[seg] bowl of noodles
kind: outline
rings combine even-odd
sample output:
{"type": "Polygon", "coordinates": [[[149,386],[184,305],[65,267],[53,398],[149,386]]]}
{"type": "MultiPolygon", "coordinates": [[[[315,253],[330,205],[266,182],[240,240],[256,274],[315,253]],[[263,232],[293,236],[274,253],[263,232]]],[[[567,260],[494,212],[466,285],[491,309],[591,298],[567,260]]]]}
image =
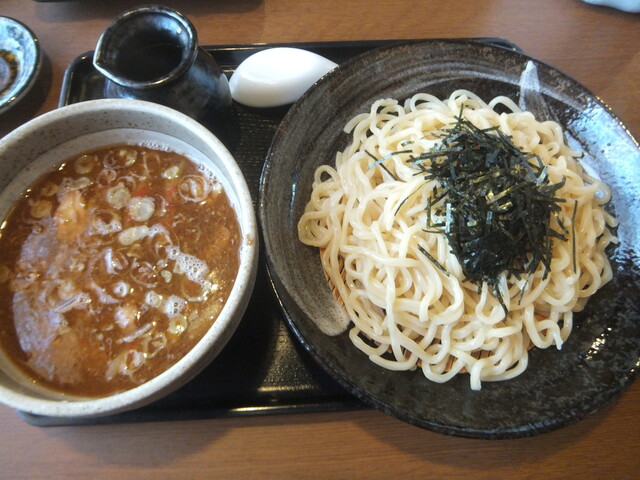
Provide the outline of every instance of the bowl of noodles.
{"type": "Polygon", "coordinates": [[[368,404],[413,425],[448,434],[479,438],[514,438],[543,433],[579,420],[607,403],[633,381],[640,356],[640,310],[634,301],[639,285],[640,151],[636,142],[611,111],[581,85],[551,67],[513,50],[471,41],[416,41],[375,50],[344,64],[316,84],[288,113],[275,136],[263,170],[259,207],[269,274],[291,329],[311,355],[348,390],[368,404]]]}
{"type": "Polygon", "coordinates": [[[0,208],[2,212],[0,275],[0,401],[25,413],[50,417],[85,418],[113,414],[148,404],[187,383],[220,353],[240,322],[252,292],[257,268],[258,234],[251,196],[239,167],[224,145],[208,130],[190,118],[167,107],[136,100],[110,99],[84,102],[49,112],[17,129],[0,141],[0,208]]]}

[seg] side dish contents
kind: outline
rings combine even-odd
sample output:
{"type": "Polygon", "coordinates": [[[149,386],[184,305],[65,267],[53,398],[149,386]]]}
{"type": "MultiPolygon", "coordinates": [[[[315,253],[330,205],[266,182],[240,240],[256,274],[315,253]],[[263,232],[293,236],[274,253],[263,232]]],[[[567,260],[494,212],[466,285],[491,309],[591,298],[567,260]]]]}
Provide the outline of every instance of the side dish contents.
{"type": "Polygon", "coordinates": [[[0,48],[0,97],[4,95],[9,89],[15,80],[17,73],[17,63],[14,54],[0,48]]]}
{"type": "Polygon", "coordinates": [[[176,153],[139,146],[119,145],[99,149],[69,159],[31,185],[5,218],[0,231],[0,340],[4,351],[35,380],[64,393],[82,396],[103,396],[137,386],[160,374],[186,355],[212,325],[230,294],[239,266],[240,224],[225,192],[211,171],[176,153]]]}
{"type": "Polygon", "coordinates": [[[565,143],[561,126],[551,121],[540,121],[504,96],[486,103],[470,91],[459,90],[443,101],[429,94],[417,94],[401,104],[392,99],[377,100],[366,113],[357,115],[344,128],[353,137],[350,145],[336,156],[335,166],[323,165],[316,170],[310,199],[298,225],[299,240],[320,249],[322,266],[351,323],[349,329],[350,340],[376,364],[391,370],[421,370],[427,379],[442,383],[466,371],[472,389],[479,390],[483,381],[507,380],[520,374],[527,368],[529,348],[562,347],[573,327],[573,313],[582,310],[590,296],[613,277],[605,249],[617,240],[612,232],[617,220],[602,207],[611,199],[608,186],[587,174],[578,161],[580,154],[565,143]]]}

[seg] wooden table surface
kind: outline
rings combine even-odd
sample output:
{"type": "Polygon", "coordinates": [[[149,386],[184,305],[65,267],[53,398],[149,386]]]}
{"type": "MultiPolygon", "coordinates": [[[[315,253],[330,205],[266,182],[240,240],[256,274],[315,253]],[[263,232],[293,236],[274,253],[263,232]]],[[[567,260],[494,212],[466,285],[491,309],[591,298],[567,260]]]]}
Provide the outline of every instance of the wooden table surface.
{"type": "MultiPolygon", "coordinates": [[[[133,478],[362,478],[459,478],[470,479],[593,478],[622,479],[640,478],[640,383],[636,382],[613,403],[576,424],[533,438],[492,441],[449,437],[412,427],[374,410],[166,422],[73,427],[35,427],[21,420],[13,410],[0,405],[0,478],[14,479],[133,478]]],[[[195,25],[202,45],[268,42],[331,41],[457,37],[502,37],[519,45],[525,52],[561,70],[579,81],[607,103],[636,137],[640,136],[640,15],[585,4],[577,0],[468,1],[464,0],[389,0],[377,3],[364,0],[219,0],[167,1],[163,3],[183,11],[195,25]]],[[[115,0],[48,3],[25,0],[1,0],[0,14],[21,20],[35,31],[48,58],[40,84],[27,99],[0,119],[0,137],[35,116],[56,108],[64,70],[77,55],[93,49],[107,22],[121,11],[142,2],[115,0]]]]}

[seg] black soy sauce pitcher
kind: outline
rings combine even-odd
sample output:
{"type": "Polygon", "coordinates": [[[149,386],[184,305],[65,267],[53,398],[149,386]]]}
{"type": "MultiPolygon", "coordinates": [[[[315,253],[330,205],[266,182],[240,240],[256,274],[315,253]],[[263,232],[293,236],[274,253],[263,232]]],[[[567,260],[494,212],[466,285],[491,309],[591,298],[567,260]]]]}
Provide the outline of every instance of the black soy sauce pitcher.
{"type": "Polygon", "coordinates": [[[197,33],[191,22],[178,11],[160,5],[148,5],[126,11],[113,19],[100,36],[93,58],[94,67],[106,78],[103,94],[109,98],[130,98],[149,101],[169,106],[198,120],[215,122],[216,117],[224,115],[231,104],[231,97],[227,78],[210,54],[198,46],[197,33]]]}

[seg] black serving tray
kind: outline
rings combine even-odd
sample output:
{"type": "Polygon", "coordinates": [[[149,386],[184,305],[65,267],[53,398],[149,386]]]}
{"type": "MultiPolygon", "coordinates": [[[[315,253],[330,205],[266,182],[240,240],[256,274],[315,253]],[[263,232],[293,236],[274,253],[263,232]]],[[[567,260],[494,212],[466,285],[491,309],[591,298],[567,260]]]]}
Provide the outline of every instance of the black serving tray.
{"type": "MultiPolygon", "coordinates": [[[[149,405],[132,411],[104,417],[85,419],[71,419],[39,416],[19,411],[20,416],[29,423],[40,426],[118,423],[149,421],[179,420],[263,414],[330,411],[365,408],[364,404],[345,390],[319,366],[301,346],[288,329],[284,315],[271,289],[262,249],[255,289],[244,317],[232,339],[219,356],[194,379],[170,395],[149,405]]],[[[243,171],[255,204],[258,198],[259,184],[263,163],[276,129],[289,107],[262,109],[248,108],[234,102],[225,126],[207,125],[226,145],[243,171]]],[[[205,47],[229,77],[238,65],[250,55],[260,50],[277,46],[291,46],[310,50],[328,58],[339,64],[370,49],[395,43],[387,40],[381,41],[211,46],[205,47]]],[[[103,97],[104,79],[92,66],[93,51],[77,57],[66,70],[59,102],[60,106],[103,97]]],[[[476,40],[520,51],[515,44],[499,38],[480,38],[476,40]]]]}

